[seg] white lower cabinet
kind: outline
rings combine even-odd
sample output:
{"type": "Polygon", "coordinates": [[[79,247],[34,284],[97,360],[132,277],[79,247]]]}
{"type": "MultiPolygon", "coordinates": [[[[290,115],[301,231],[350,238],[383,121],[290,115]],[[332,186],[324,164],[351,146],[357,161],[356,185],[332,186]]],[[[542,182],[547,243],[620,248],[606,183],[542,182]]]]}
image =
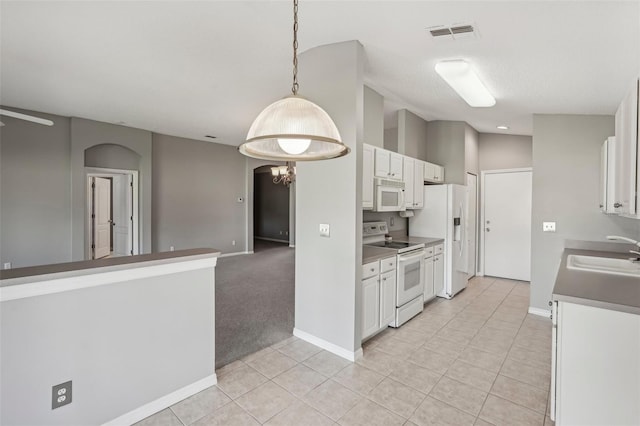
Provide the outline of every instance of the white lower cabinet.
{"type": "Polygon", "coordinates": [[[396,300],[396,257],[394,256],[363,265],[362,296],[362,339],[369,337],[387,326],[395,320],[396,300]]]}
{"type": "Polygon", "coordinates": [[[444,254],[436,254],[433,259],[434,259],[433,263],[434,271],[434,291],[436,294],[445,292],[444,291],[445,278],[444,275],[445,270],[444,263],[444,254]]]}
{"type": "Polygon", "coordinates": [[[434,276],[434,262],[432,253],[429,257],[425,257],[424,287],[424,302],[427,302],[435,297],[434,276]]]}
{"type": "Polygon", "coordinates": [[[438,292],[442,292],[444,284],[444,267],[443,244],[437,244],[439,245],[427,247],[425,251],[424,286],[424,295],[423,293],[424,302],[427,302],[434,298],[438,292]]]}
{"type": "Polygon", "coordinates": [[[396,295],[396,271],[394,270],[384,273],[380,275],[380,328],[386,327],[395,320],[395,311],[396,305],[395,301],[396,295]]]}
{"type": "Polygon", "coordinates": [[[362,281],[362,298],[363,302],[362,313],[362,332],[363,338],[375,333],[379,329],[380,309],[379,311],[380,293],[379,275],[375,276],[362,281]]]}
{"type": "Polygon", "coordinates": [[[557,426],[571,425],[640,425],[640,315],[555,300],[553,308],[552,351],[551,418],[557,426]]]}

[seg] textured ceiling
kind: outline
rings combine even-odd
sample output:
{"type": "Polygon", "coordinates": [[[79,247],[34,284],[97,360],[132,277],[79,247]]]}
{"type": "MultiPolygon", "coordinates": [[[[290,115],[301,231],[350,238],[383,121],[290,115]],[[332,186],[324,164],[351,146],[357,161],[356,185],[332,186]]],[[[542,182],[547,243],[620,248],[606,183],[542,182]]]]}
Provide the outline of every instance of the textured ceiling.
{"type": "MultiPolygon", "coordinates": [[[[234,145],[241,143],[253,119],[263,107],[290,92],[292,5],[289,1],[246,1],[42,2],[0,2],[1,46],[0,105],[129,125],[162,133],[210,141],[204,135],[217,135],[216,142],[234,145]]],[[[480,132],[500,132],[495,126],[506,123],[510,134],[531,134],[533,113],[612,114],[640,70],[640,1],[530,1],[413,2],[393,1],[300,1],[300,51],[324,44],[357,39],[363,44],[366,56],[365,82],[385,97],[386,127],[394,127],[394,111],[404,107],[428,120],[465,120],[480,132]],[[436,61],[458,58],[469,60],[497,100],[496,107],[476,109],[467,106],[433,71],[436,61]],[[481,35],[477,40],[444,42],[433,41],[427,27],[473,22],[481,35]]],[[[300,70],[301,92],[304,96],[304,68],[300,70]]]]}

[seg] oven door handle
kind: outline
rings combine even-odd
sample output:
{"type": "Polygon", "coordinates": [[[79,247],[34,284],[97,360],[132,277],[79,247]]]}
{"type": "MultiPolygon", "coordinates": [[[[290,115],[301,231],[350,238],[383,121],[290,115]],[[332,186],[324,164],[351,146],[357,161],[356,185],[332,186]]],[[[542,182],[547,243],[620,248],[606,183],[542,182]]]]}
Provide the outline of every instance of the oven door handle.
{"type": "Polygon", "coordinates": [[[399,254],[398,257],[398,261],[403,263],[407,263],[424,258],[425,253],[425,249],[421,249],[421,250],[413,252],[410,253],[412,254],[399,254]]]}

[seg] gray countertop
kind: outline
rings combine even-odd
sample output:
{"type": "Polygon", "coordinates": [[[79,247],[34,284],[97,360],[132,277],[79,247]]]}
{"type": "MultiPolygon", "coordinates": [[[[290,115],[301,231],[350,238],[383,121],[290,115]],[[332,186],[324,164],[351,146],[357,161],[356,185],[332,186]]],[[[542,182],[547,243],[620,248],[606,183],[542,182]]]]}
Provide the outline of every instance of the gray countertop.
{"type": "Polygon", "coordinates": [[[429,238],[407,236],[400,238],[394,238],[394,241],[397,241],[413,243],[424,243],[426,248],[427,247],[435,245],[445,242],[443,238],[429,238]]]}
{"type": "Polygon", "coordinates": [[[221,253],[218,249],[197,248],[184,250],[128,256],[82,261],[18,268],[0,271],[0,287],[22,284],[28,282],[44,281],[62,276],[66,277],[83,275],[114,270],[147,266],[164,263],[171,263],[183,261],[186,256],[194,259],[216,257],[221,253]]]}
{"type": "Polygon", "coordinates": [[[553,291],[553,300],[568,302],[631,313],[640,315],[640,279],[633,277],[575,270],[566,268],[568,255],[594,256],[616,258],[628,258],[632,254],[619,252],[565,248],[553,291]]]}
{"type": "Polygon", "coordinates": [[[392,257],[396,256],[396,250],[387,248],[363,245],[362,259],[362,263],[364,264],[388,257],[392,257]]]}

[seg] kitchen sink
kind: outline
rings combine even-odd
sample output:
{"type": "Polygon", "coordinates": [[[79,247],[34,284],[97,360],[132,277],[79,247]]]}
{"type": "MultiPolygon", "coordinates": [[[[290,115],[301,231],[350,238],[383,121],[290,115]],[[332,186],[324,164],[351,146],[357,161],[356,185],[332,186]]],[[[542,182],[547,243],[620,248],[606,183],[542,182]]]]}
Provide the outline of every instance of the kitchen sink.
{"type": "Polygon", "coordinates": [[[614,258],[591,256],[573,255],[569,255],[567,259],[567,268],[569,269],[578,270],[616,275],[640,277],[640,262],[633,262],[627,259],[614,258]]]}

